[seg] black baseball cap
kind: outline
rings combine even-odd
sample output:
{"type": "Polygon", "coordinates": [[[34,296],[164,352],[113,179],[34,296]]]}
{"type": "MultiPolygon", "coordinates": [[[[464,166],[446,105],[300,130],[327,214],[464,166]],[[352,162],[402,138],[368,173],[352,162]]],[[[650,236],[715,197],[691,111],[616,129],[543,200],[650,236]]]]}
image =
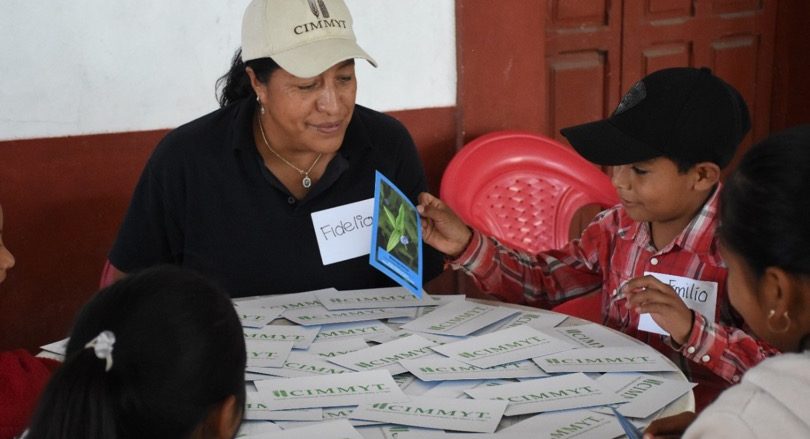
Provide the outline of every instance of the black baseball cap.
{"type": "Polygon", "coordinates": [[[723,168],[731,161],[738,146],[749,130],[751,124],[747,105],[737,90],[715,75],[707,68],[668,68],[651,73],[636,83],[624,96],[613,114],[606,119],[565,128],[560,130],[577,152],[589,161],[601,165],[620,165],[649,160],[661,156],[690,163],[712,162],[723,168]]]}

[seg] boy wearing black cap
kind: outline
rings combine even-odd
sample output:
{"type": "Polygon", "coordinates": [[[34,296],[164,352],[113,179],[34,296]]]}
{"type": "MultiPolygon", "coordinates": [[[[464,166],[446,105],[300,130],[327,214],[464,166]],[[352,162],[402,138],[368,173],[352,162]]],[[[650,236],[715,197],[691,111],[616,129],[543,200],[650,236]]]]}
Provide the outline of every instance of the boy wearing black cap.
{"type": "Polygon", "coordinates": [[[747,107],[738,92],[707,69],[673,68],[654,72],[632,86],[610,118],[561,130],[581,156],[596,164],[612,166],[612,180],[622,203],[600,214],[578,238],[562,248],[530,255],[506,248],[500,242],[466,226],[444,203],[428,194],[421,194],[419,209],[423,217],[423,240],[452,258],[450,265],[471,275],[480,288],[505,301],[547,308],[596,290],[601,290],[603,323],[648,343],[671,357],[698,386],[696,390],[699,409],[725,387],[738,381],[746,370],[776,351],[738,329],[744,324],[730,308],[725,289],[726,269],[719,253],[715,233],[721,169],[729,163],[750,126],[747,107]],[[670,339],[638,329],[640,317],[636,306],[630,306],[620,288],[628,281],[648,272],[705,282],[707,299],[717,303],[708,318],[689,309],[675,293],[643,306],[654,309],[653,318],[670,335],[670,339]]]}

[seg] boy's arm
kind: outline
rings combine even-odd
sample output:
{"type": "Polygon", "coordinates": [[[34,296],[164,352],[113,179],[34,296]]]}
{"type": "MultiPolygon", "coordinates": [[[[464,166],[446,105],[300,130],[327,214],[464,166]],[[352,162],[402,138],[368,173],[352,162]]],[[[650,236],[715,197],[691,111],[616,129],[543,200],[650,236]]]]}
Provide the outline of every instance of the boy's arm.
{"type": "Polygon", "coordinates": [[[755,338],[743,330],[720,323],[710,322],[699,313],[695,313],[694,322],[689,338],[678,350],[687,358],[703,365],[711,370],[716,374],[731,383],[738,383],[745,372],[770,356],[777,355],[780,351],[761,340],[755,338]]]}
{"type": "Polygon", "coordinates": [[[720,323],[709,322],[704,316],[688,309],[671,287],[650,276],[645,276],[628,281],[622,288],[632,308],[639,313],[649,313],[659,326],[670,334],[674,349],[678,350],[684,357],[703,365],[728,382],[735,383],[741,379],[744,372],[768,357],[780,352],[763,341],[756,339],[740,329],[720,323]]]}
{"type": "Polygon", "coordinates": [[[581,296],[601,287],[603,280],[599,260],[599,252],[607,252],[604,242],[609,233],[598,221],[594,221],[583,233],[581,239],[574,240],[561,249],[547,251],[534,255],[507,248],[494,238],[485,236],[474,228],[469,243],[461,254],[449,262],[452,268],[459,269],[472,276],[481,289],[507,302],[523,304],[544,308],[548,308],[575,297],[581,296]]]}

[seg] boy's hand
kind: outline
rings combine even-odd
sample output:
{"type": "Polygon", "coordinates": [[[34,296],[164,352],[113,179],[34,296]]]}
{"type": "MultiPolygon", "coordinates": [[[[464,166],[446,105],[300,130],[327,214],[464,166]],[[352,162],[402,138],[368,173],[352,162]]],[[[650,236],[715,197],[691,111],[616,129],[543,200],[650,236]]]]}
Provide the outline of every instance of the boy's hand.
{"type": "Polygon", "coordinates": [[[659,281],[654,277],[650,275],[629,280],[621,289],[628,300],[628,306],[640,314],[649,312],[653,319],[661,328],[669,333],[671,338],[679,345],[683,345],[689,337],[693,323],[693,311],[688,308],[672,287],[659,281]]]}
{"type": "Polygon", "coordinates": [[[676,415],[666,417],[655,420],[645,429],[643,439],[666,438],[680,438],[685,431],[697,416],[694,412],[683,412],[676,415]]]}
{"type": "Polygon", "coordinates": [[[423,241],[450,257],[456,257],[462,253],[469,243],[472,233],[468,226],[441,200],[427,193],[420,193],[418,200],[417,210],[422,217],[421,221],[423,241]]]}

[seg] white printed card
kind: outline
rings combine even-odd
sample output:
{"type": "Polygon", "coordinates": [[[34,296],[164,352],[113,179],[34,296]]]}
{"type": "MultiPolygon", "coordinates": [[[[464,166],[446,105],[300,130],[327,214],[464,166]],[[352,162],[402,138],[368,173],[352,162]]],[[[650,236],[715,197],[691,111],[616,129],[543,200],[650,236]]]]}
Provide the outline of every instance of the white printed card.
{"type": "Polygon", "coordinates": [[[467,391],[467,394],[476,399],[493,399],[504,400],[509,403],[506,410],[506,416],[599,406],[624,402],[626,400],[607,387],[581,373],[575,373],[530,380],[499,386],[475,388],[467,391]]]}
{"type": "Polygon", "coordinates": [[[509,363],[571,349],[572,345],[526,325],[518,326],[448,344],[433,347],[433,350],[456,360],[482,368],[486,368],[509,363]]]}
{"type": "Polygon", "coordinates": [[[412,316],[416,312],[414,308],[393,308],[361,309],[330,311],[322,306],[303,309],[287,310],[282,315],[285,319],[289,320],[299,325],[310,326],[352,322],[383,319],[387,318],[412,316]]]}
{"type": "Polygon", "coordinates": [[[278,367],[282,367],[285,361],[292,351],[294,343],[291,341],[283,341],[279,342],[273,341],[266,341],[246,340],[247,366],[268,367],[273,368],[278,367]]]}
{"type": "Polygon", "coordinates": [[[608,348],[576,349],[543,356],[532,359],[540,368],[549,373],[578,372],[641,372],[664,371],[678,371],[679,369],[660,353],[649,347],[624,347],[620,348],[610,347],[608,348]]]}
{"type": "Polygon", "coordinates": [[[645,374],[605,374],[598,378],[597,382],[612,390],[628,402],[617,409],[624,416],[635,418],[646,418],[690,391],[696,384],[680,380],[671,379],[645,374]]]}
{"type": "Polygon", "coordinates": [[[344,367],[358,371],[385,368],[393,375],[408,372],[405,368],[400,365],[399,361],[405,359],[414,359],[427,356],[436,355],[431,348],[435,343],[418,335],[412,335],[400,338],[378,345],[331,358],[328,360],[344,367]]]}
{"type": "Polygon", "coordinates": [[[428,314],[418,318],[402,326],[401,328],[415,331],[454,336],[465,336],[471,333],[517,313],[518,309],[503,307],[498,307],[467,301],[457,300],[440,307],[428,314]]]}
{"type": "Polygon", "coordinates": [[[305,349],[313,342],[319,331],[320,327],[305,327],[289,325],[268,325],[259,329],[243,328],[245,340],[266,341],[292,341],[295,349],[305,349]]]}
{"type": "MultiPolygon", "coordinates": [[[[715,322],[715,316],[717,300],[717,294],[718,286],[717,282],[696,280],[687,277],[651,272],[645,272],[644,275],[651,275],[660,281],[671,286],[684,302],[688,308],[693,310],[701,314],[711,322],[715,322]]],[[[664,335],[669,335],[653,319],[649,313],[640,315],[638,328],[645,331],[652,332],[664,335]]]]}
{"type": "Polygon", "coordinates": [[[531,361],[523,361],[504,364],[488,368],[481,368],[464,363],[451,358],[430,357],[411,360],[401,360],[400,364],[411,373],[423,381],[429,382],[434,381],[469,380],[482,379],[502,379],[525,378],[536,378],[548,375],[531,361]]]}
{"type": "Polygon", "coordinates": [[[355,405],[373,401],[389,401],[394,402],[405,401],[409,399],[395,383],[390,373],[386,370],[375,370],[371,371],[321,376],[313,376],[256,381],[255,384],[260,394],[268,396],[267,402],[271,409],[277,410],[322,407],[333,407],[355,405]]]}
{"type": "Polygon", "coordinates": [[[381,400],[362,404],[353,412],[352,417],[356,419],[370,420],[389,423],[429,428],[471,432],[493,433],[502,417],[507,403],[503,401],[487,400],[469,400],[415,397],[411,397],[410,401],[402,402],[385,402],[381,400]]]}

